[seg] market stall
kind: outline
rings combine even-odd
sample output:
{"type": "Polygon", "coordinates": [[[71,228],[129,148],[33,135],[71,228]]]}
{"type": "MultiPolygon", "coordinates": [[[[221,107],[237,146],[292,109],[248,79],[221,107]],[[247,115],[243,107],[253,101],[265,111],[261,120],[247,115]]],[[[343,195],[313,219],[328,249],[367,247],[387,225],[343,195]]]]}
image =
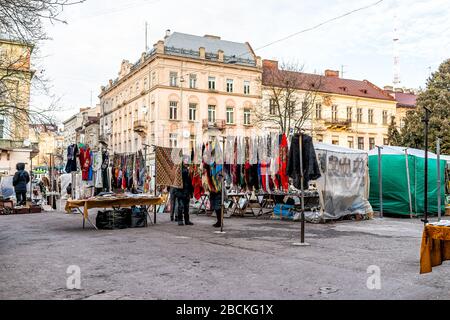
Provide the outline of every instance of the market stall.
{"type": "Polygon", "coordinates": [[[368,157],[367,153],[364,151],[352,149],[321,143],[315,143],[314,145],[319,163],[322,176],[316,180],[316,186],[319,191],[321,205],[319,210],[314,212],[306,212],[306,217],[311,220],[318,221],[334,220],[349,216],[354,216],[358,215],[364,219],[369,218],[373,212],[372,208],[368,200],[368,171],[367,167],[368,157]]]}
{"type": "Polygon", "coordinates": [[[82,200],[67,200],[65,208],[66,212],[71,213],[74,208],[76,210],[83,215],[83,229],[85,226],[85,221],[88,221],[93,227],[97,228],[89,218],[88,210],[95,208],[104,208],[102,209],[111,208],[115,209],[128,208],[138,206],[143,207],[148,215],[148,210],[150,206],[158,205],[165,203],[166,199],[162,196],[158,197],[145,195],[125,195],[127,194],[117,195],[112,194],[105,196],[100,196],[82,200]],[[80,208],[84,208],[81,212],[80,208]]]}
{"type": "MultiPolygon", "coordinates": [[[[424,151],[416,149],[388,146],[383,146],[380,151],[381,155],[380,163],[381,165],[382,202],[383,212],[388,214],[399,215],[422,216],[424,209],[424,172],[425,160],[424,151]]],[[[440,196],[441,202],[445,197],[444,189],[445,183],[445,169],[447,164],[445,160],[440,159],[440,179],[438,182],[437,163],[437,156],[432,153],[428,153],[429,158],[428,163],[428,210],[429,214],[438,215],[438,184],[441,184],[441,192],[440,196]]],[[[375,149],[369,152],[370,194],[369,200],[375,210],[380,211],[380,180],[378,176],[379,168],[379,161],[378,150],[375,149]]],[[[443,201],[440,209],[444,212],[443,201]]]]}

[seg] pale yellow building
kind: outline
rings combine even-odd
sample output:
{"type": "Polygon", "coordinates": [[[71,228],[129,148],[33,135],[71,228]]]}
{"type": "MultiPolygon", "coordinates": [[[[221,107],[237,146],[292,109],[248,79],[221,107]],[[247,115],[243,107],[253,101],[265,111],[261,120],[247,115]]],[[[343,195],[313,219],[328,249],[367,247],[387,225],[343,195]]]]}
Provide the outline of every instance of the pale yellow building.
{"type": "Polygon", "coordinates": [[[175,32],[171,34],[168,32],[163,40],[158,41],[150,52],[142,54],[141,59],[133,64],[123,60],[118,78],[110,81],[108,85],[103,87],[100,96],[101,111],[100,130],[100,139],[108,144],[111,153],[128,153],[143,149],[143,144],[160,146],[189,148],[194,144],[208,141],[212,138],[224,135],[232,135],[249,136],[253,134],[252,115],[253,109],[261,98],[261,92],[258,84],[262,73],[262,60],[254,54],[250,44],[226,41],[216,36],[207,35],[203,37],[175,32]]]}
{"type": "MultiPolygon", "coordinates": [[[[315,141],[327,143],[355,149],[370,150],[377,146],[387,144],[387,138],[388,128],[391,117],[396,115],[396,108],[397,104],[394,98],[385,91],[366,80],[360,81],[340,78],[338,71],[327,70],[324,75],[297,73],[297,77],[303,77],[299,82],[298,95],[303,95],[308,91],[314,91],[317,96],[308,119],[305,123],[304,128],[306,132],[312,135],[315,141]]],[[[270,113],[270,92],[269,87],[273,85],[269,79],[263,76],[263,97],[262,106],[270,113]]],[[[279,70],[278,61],[264,60],[264,75],[268,71],[279,70]]]]}
{"type": "Polygon", "coordinates": [[[0,122],[0,173],[7,175],[14,174],[16,165],[19,162],[29,164],[32,153],[36,153],[37,145],[33,145],[29,139],[29,120],[27,116],[29,109],[30,91],[31,83],[34,73],[31,67],[31,55],[33,50],[33,46],[25,43],[11,40],[0,39],[0,107],[1,111],[0,122]]]}
{"type": "Polygon", "coordinates": [[[33,167],[46,167],[50,165],[50,154],[54,155],[53,156],[52,161],[54,161],[54,165],[58,165],[63,163],[64,147],[64,138],[62,134],[55,125],[47,125],[41,124],[37,125],[30,125],[30,139],[32,143],[38,144],[39,148],[39,152],[33,159],[33,167]]]}

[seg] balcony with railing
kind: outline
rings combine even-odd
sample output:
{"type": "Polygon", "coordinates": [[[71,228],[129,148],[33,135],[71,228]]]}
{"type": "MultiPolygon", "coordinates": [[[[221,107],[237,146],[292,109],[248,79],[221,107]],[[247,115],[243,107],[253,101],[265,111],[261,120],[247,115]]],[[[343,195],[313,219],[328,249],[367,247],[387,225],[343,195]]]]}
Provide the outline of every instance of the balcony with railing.
{"type": "Polygon", "coordinates": [[[203,119],[203,129],[206,130],[215,129],[220,130],[224,130],[226,125],[226,121],[225,120],[221,120],[209,121],[209,119],[203,119]]]}
{"type": "Polygon", "coordinates": [[[328,119],[324,120],[324,122],[325,126],[329,129],[346,129],[351,127],[352,123],[353,122],[349,119],[341,119],[331,118],[333,119],[328,119]]]}
{"type": "Polygon", "coordinates": [[[148,129],[148,123],[144,120],[137,120],[133,122],[133,131],[139,134],[146,134],[148,129]]]}
{"type": "Polygon", "coordinates": [[[28,146],[25,146],[24,141],[17,141],[5,139],[0,139],[0,149],[6,150],[21,149],[30,149],[34,151],[32,152],[38,152],[39,148],[39,144],[37,143],[32,143],[28,146]]]}

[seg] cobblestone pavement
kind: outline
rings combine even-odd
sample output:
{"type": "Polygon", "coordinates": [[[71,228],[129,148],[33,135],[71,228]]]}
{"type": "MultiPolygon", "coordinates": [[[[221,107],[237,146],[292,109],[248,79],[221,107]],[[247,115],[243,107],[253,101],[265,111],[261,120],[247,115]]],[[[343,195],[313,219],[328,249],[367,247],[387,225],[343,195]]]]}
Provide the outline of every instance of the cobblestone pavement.
{"type": "Polygon", "coordinates": [[[423,226],[419,220],[385,218],[358,222],[350,221],[319,225],[307,224],[306,240],[312,245],[308,247],[296,247],[291,244],[300,238],[300,223],[250,218],[226,218],[225,234],[215,234],[212,225],[215,221],[210,217],[193,215],[194,226],[179,226],[169,221],[167,214],[158,214],[158,224],[144,229],[131,229],[108,231],[97,231],[89,227],[83,230],[81,215],[58,213],[44,213],[32,215],[0,216],[0,299],[7,299],[386,299],[449,299],[450,273],[449,262],[437,268],[430,274],[419,276],[419,252],[423,226]],[[79,266],[81,271],[81,290],[67,290],[67,268],[71,265],[79,266]],[[373,264],[381,269],[381,290],[367,289],[368,268],[373,264]]]}

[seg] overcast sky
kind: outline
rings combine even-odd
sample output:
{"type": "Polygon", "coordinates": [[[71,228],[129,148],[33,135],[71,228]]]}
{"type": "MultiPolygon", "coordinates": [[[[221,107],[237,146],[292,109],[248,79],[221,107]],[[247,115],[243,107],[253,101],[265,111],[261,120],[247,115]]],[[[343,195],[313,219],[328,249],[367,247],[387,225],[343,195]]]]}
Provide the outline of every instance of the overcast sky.
{"type": "MultiPolygon", "coordinates": [[[[181,0],[88,0],[83,4],[66,8],[63,16],[69,24],[47,25],[47,31],[52,40],[40,45],[40,54],[43,58],[39,62],[52,82],[52,92],[61,99],[59,103],[65,111],[58,114],[59,120],[65,120],[77,112],[80,107],[89,106],[92,92],[93,104],[97,103],[100,86],[107,84],[108,80],[117,76],[122,59],[136,62],[145,48],[144,26],[146,20],[149,24],[149,46],[163,38],[166,29],[198,35],[211,34],[220,36],[226,40],[242,42],[247,41],[256,49],[281,38],[352,10],[377,2],[377,0],[231,0],[224,1],[181,0]]],[[[431,68],[433,72],[444,59],[450,58],[450,0],[386,0],[377,6],[355,13],[311,31],[299,35],[257,51],[260,57],[282,61],[295,61],[303,65],[306,72],[322,72],[326,69],[340,70],[344,65],[344,78],[366,79],[381,87],[393,83],[393,40],[394,18],[397,14],[400,43],[401,85],[414,88],[424,87],[431,68]]],[[[45,105],[49,101],[42,97],[33,96],[32,105],[45,105]]]]}

